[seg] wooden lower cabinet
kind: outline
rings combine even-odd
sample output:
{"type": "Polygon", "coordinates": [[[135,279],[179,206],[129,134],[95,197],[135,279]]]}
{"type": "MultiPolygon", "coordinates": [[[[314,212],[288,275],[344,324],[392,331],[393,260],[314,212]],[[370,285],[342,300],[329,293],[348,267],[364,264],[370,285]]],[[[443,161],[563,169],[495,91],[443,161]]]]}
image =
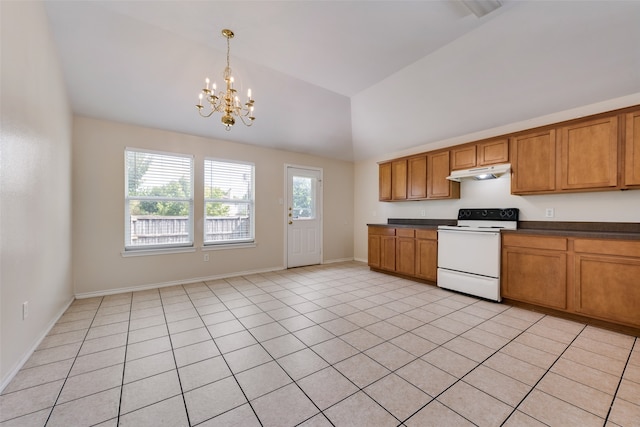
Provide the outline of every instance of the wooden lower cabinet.
{"type": "Polygon", "coordinates": [[[371,268],[388,271],[423,280],[435,282],[437,278],[437,231],[433,229],[416,229],[404,227],[400,228],[368,226],[368,264],[371,268]]]}
{"type": "Polygon", "coordinates": [[[395,228],[368,226],[368,266],[378,269],[395,270],[395,228]]]}
{"type": "Polygon", "coordinates": [[[384,270],[395,271],[396,267],[396,238],[389,236],[381,236],[380,251],[380,268],[384,270]]]}
{"type": "Polygon", "coordinates": [[[415,276],[415,230],[413,229],[400,228],[396,230],[396,266],[395,271],[399,273],[411,276],[415,276]]]}
{"type": "Polygon", "coordinates": [[[567,308],[567,256],[565,252],[559,251],[521,247],[504,247],[502,254],[502,273],[501,292],[503,297],[538,305],[563,310],[567,308]]]}
{"type": "Polygon", "coordinates": [[[630,241],[587,239],[575,239],[575,274],[576,292],[575,311],[581,314],[613,322],[634,326],[640,326],[640,241],[630,241]]]}
{"type": "Polygon", "coordinates": [[[501,292],[504,298],[510,299],[635,328],[640,328],[640,241],[632,240],[585,239],[574,237],[548,237],[533,235],[503,233],[501,292]]]}
{"type": "Polygon", "coordinates": [[[415,249],[415,276],[422,279],[434,282],[437,280],[437,252],[438,248],[437,243],[437,230],[416,230],[415,249]]]}

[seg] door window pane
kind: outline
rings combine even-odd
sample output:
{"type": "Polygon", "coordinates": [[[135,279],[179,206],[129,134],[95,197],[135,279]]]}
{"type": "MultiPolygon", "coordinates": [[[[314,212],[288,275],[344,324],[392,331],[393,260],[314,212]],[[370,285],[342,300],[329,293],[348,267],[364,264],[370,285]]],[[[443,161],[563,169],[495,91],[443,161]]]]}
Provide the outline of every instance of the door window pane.
{"type": "Polygon", "coordinates": [[[316,215],[315,210],[315,179],[313,178],[302,176],[293,176],[293,202],[292,211],[294,219],[314,219],[316,215]]]}

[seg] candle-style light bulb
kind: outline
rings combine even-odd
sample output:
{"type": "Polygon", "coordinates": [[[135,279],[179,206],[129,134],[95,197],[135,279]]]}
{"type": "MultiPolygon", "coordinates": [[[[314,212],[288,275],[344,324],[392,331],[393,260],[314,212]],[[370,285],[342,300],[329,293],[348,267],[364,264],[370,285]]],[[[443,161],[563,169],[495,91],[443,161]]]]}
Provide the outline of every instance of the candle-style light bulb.
{"type": "Polygon", "coordinates": [[[201,92],[199,95],[199,101],[198,105],[201,106],[202,106],[203,95],[201,92]]]}
{"type": "Polygon", "coordinates": [[[206,84],[206,88],[207,90],[209,89],[210,79],[207,77],[205,80],[206,84]]]}
{"type": "Polygon", "coordinates": [[[248,99],[251,100],[251,89],[249,88],[247,92],[248,99]]]}

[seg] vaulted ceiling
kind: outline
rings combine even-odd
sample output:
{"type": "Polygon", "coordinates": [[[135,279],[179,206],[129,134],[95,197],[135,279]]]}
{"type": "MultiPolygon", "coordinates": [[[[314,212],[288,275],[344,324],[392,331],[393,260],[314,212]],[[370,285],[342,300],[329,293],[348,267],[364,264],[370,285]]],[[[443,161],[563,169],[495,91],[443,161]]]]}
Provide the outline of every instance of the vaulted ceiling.
{"type": "MultiPolygon", "coordinates": [[[[479,18],[461,2],[452,0],[414,1],[154,1],[56,1],[45,2],[52,31],[60,56],[73,111],[77,114],[191,134],[347,160],[359,159],[379,153],[404,149],[411,145],[475,130],[483,125],[452,127],[457,111],[452,109],[449,117],[427,124],[437,133],[407,135],[393,128],[394,114],[403,114],[406,108],[431,110],[419,75],[405,81],[404,75],[429,58],[437,59],[446,49],[458,52],[457,66],[467,68],[471,76],[476,62],[483,64],[483,49],[489,51],[495,47],[477,40],[500,21],[526,7],[525,2],[502,1],[502,7],[479,18]],[[230,28],[236,33],[231,42],[231,63],[238,88],[244,93],[250,87],[256,102],[254,126],[247,128],[239,123],[226,133],[217,115],[206,120],[198,116],[195,105],[206,76],[221,83],[226,59],[226,40],[220,33],[223,28],[230,28]],[[370,129],[380,136],[384,112],[389,111],[390,126],[383,144],[359,129],[367,126],[368,105],[372,108],[370,129]],[[394,85],[414,102],[407,103],[394,92],[394,85]],[[472,50],[460,49],[459,45],[470,45],[472,50]],[[402,76],[401,84],[391,84],[402,76]],[[414,98],[422,98],[417,108],[414,98]]],[[[538,31],[549,31],[549,22],[531,22],[531,27],[521,29],[534,45],[538,31]]],[[[428,83],[430,94],[454,84],[445,77],[428,83]]],[[[517,64],[521,58],[504,58],[504,63],[496,65],[496,72],[517,64]]],[[[476,85],[500,86],[500,79],[489,79],[476,85]]],[[[524,109],[520,117],[538,113],[524,109]]],[[[548,72],[553,72],[554,64],[547,64],[548,72]]],[[[502,34],[507,42],[514,35],[502,34]]],[[[515,89],[501,87],[499,91],[515,89]]]]}

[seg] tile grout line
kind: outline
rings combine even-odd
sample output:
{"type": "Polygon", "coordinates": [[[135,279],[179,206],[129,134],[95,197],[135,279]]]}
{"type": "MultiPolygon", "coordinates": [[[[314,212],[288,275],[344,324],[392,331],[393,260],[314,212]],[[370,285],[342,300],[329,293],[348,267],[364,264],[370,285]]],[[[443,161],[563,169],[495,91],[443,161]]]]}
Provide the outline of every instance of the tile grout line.
{"type": "MultiPolygon", "coordinates": [[[[164,320],[164,325],[167,331],[167,336],[169,340],[171,348],[171,353],[175,368],[176,376],[178,377],[178,381],[180,388],[180,392],[185,410],[185,414],[187,418],[187,422],[190,427],[192,425],[190,419],[185,396],[175,354],[175,349],[173,345],[173,342],[169,328],[169,323],[166,314],[164,301],[162,296],[162,292],[159,290],[160,307],[162,308],[162,313],[164,320]]],[[[180,285],[184,292],[188,295],[184,289],[184,285],[180,285]]],[[[152,404],[158,403],[157,401],[152,404]]]]}
{"type": "MultiPolygon", "coordinates": [[[[280,369],[291,379],[292,383],[287,384],[283,386],[277,388],[263,395],[255,398],[256,399],[283,388],[291,384],[295,384],[295,385],[307,398],[318,410],[319,412],[304,420],[297,424],[303,423],[314,417],[319,413],[324,415],[324,413],[305,391],[299,386],[297,382],[284,368],[278,361],[275,357],[272,356],[269,352],[263,345],[261,341],[257,339],[255,335],[251,331],[251,330],[244,325],[240,319],[232,310],[228,308],[224,301],[222,301],[223,304],[235,318],[244,328],[246,332],[248,332],[261,348],[272,358],[273,362],[277,364],[280,369]]],[[[263,425],[257,413],[251,404],[251,401],[247,398],[246,394],[243,389],[243,393],[254,411],[254,413],[261,425],[263,425]]],[[[278,320],[274,319],[268,313],[261,309],[263,313],[273,319],[275,323],[280,324],[278,320]]],[[[231,283],[228,284],[234,288],[235,290],[241,294],[246,298],[246,296],[240,291],[231,283]]],[[[247,371],[256,367],[264,365],[271,362],[270,361],[245,370],[247,371]]],[[[276,298],[272,296],[269,292],[264,292],[279,301],[283,302],[276,298]]],[[[325,415],[325,418],[331,423],[332,427],[334,425],[325,415]]],[[[306,348],[312,351],[310,347],[305,344],[306,348]]],[[[235,379],[236,374],[230,369],[235,379]]],[[[242,390],[242,388],[237,378],[238,385],[242,390]]],[[[289,333],[294,334],[287,329],[283,327],[289,333]]],[[[288,304],[282,303],[288,306],[288,304]]],[[[296,311],[298,310],[293,309],[296,311]]],[[[303,315],[302,313],[299,314],[303,315]]],[[[245,276],[240,276],[243,277],[245,276]]],[[[263,325],[258,325],[261,326],[263,325]]],[[[245,348],[247,347],[242,347],[245,348]]],[[[298,350],[301,351],[303,350],[298,350]]]]}
{"type": "Polygon", "coordinates": [[[129,341],[130,329],[131,317],[133,309],[133,291],[131,294],[130,301],[129,316],[127,324],[127,334],[125,344],[125,349],[123,361],[122,378],[120,388],[120,393],[118,405],[117,421],[117,425],[121,424],[120,423],[121,412],[125,378],[126,365],[127,361],[127,354],[129,347],[129,341]]]}
{"type": "Polygon", "coordinates": [[[44,426],[48,424],[59,399],[63,391],[73,367],[75,364],[89,333],[91,326],[94,322],[101,307],[105,297],[101,297],[100,302],[97,307],[90,324],[89,325],[86,332],[81,344],[77,351],[70,368],[59,391],[48,415],[45,421],[44,426]]]}
{"type": "Polygon", "coordinates": [[[608,409],[607,414],[605,418],[605,426],[609,418],[619,390],[622,384],[624,378],[624,374],[628,366],[635,347],[638,343],[638,339],[636,336],[630,350],[619,380],[610,405],[608,409]]]}
{"type": "MultiPolygon", "coordinates": [[[[443,394],[451,388],[460,382],[468,375],[475,370],[485,362],[524,333],[530,328],[547,316],[543,316],[535,322],[530,325],[525,329],[520,332],[506,343],[499,348],[494,351],[481,362],[476,362],[470,358],[476,365],[470,370],[447,387],[435,396],[433,396],[431,401],[421,407],[404,420],[403,423],[405,423],[423,409],[427,406],[433,401],[437,401],[437,398],[443,394]]],[[[452,338],[444,342],[434,349],[426,353],[422,357],[430,353],[438,348],[443,347],[447,343],[452,341],[460,337],[465,333],[489,321],[502,314],[510,308],[506,309],[497,313],[489,318],[486,319],[477,325],[471,327],[465,331],[461,333],[457,334],[452,338]]],[[[472,420],[470,420],[463,415],[439,401],[438,402],[466,420],[474,424],[472,420]]],[[[481,392],[501,402],[506,404],[506,403],[490,395],[482,390],[478,389],[481,392]]],[[[469,306],[477,304],[473,303],[461,308],[454,311],[455,312],[460,311],[469,306]]],[[[449,350],[461,356],[466,358],[466,356],[458,353],[452,350],[449,350]]],[[[448,313],[435,320],[445,317],[452,313],[448,313]]],[[[511,378],[517,381],[518,380],[509,376],[511,378]]],[[[439,367],[435,366],[437,369],[441,369],[439,367]]],[[[471,385],[471,387],[477,388],[471,385]]],[[[426,324],[430,324],[430,322],[426,324]]]]}
{"type": "MultiPolygon", "coordinates": [[[[587,327],[589,325],[585,324],[581,329],[575,336],[566,346],[564,350],[562,351],[545,371],[543,375],[541,376],[520,401],[513,409],[507,418],[502,422],[501,426],[503,426],[513,415],[530,394],[535,390],[538,385],[546,376],[557,362],[571,346],[573,343],[587,327]]],[[[528,416],[538,421],[543,423],[544,422],[530,415],[525,413],[528,416]]],[[[538,320],[534,325],[543,319],[549,317],[546,315],[538,320]]],[[[572,406],[577,407],[576,405],[571,404],[572,406]]]]}
{"type": "MultiPolygon", "coordinates": [[[[197,308],[194,304],[190,294],[184,289],[187,296],[203,325],[203,326],[211,338],[219,353],[237,385],[255,416],[262,427],[263,425],[245,392],[242,388],[236,376],[219,346],[208,327],[197,308]]],[[[224,305],[226,309],[230,311],[224,302],[215,293],[206,282],[202,282],[217,299],[224,305]]],[[[207,421],[242,406],[243,405],[239,405],[214,416],[214,417],[201,421],[203,422],[207,421]]],[[[186,407],[186,398],[185,400],[185,409],[186,407]]],[[[229,286],[233,286],[229,282],[229,286]]],[[[183,399],[184,397],[184,391],[183,393],[183,399]]],[[[227,281],[224,279],[220,279],[222,280],[227,281]]]]}

